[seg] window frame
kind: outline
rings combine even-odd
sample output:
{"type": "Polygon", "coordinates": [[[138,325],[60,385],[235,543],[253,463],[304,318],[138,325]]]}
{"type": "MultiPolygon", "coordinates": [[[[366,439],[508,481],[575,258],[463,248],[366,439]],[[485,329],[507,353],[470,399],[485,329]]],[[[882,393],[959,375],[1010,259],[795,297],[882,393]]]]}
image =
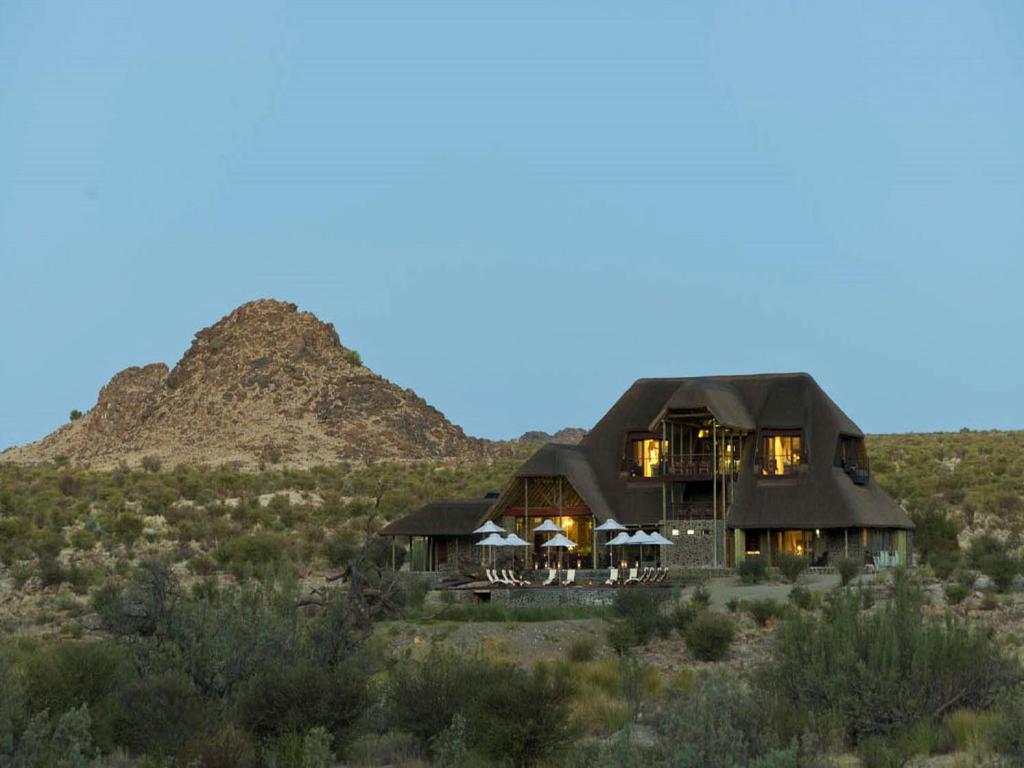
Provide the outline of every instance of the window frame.
{"type": "MultiPolygon", "coordinates": [[[[800,467],[808,463],[808,453],[803,428],[764,428],[759,431],[756,445],[757,455],[755,463],[755,473],[762,479],[775,479],[790,478],[798,474],[800,467]],[[769,441],[777,437],[788,438],[796,438],[799,442],[796,451],[797,461],[783,464],[787,469],[780,473],[768,471],[769,441]]],[[[794,452],[791,446],[789,456],[793,456],[794,452]]],[[[778,462],[772,461],[773,466],[778,462]]]]}

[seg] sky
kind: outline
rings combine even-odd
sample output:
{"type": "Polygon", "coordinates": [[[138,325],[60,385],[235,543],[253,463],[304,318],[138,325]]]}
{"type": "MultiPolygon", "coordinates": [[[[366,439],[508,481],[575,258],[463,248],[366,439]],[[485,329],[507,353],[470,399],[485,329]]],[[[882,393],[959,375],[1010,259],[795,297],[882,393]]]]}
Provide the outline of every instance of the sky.
{"type": "Polygon", "coordinates": [[[807,370],[866,432],[1024,428],[1024,5],[1019,2],[607,2],[600,0],[284,2],[269,0],[194,2],[0,0],[0,447],[35,440],[95,403],[99,388],[125,366],[178,361],[196,332],[248,300],[267,296],[293,302],[334,326],[372,369],[421,395],[473,435],[503,439],[529,430],[592,425],[637,377],[807,370]]]}

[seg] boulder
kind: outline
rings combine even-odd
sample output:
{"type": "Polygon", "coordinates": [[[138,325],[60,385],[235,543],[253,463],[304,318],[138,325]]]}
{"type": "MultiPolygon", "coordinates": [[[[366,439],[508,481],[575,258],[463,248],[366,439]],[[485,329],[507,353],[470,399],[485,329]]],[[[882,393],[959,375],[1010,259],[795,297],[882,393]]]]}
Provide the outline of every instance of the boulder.
{"type": "Polygon", "coordinates": [[[981,592],[995,591],[996,587],[995,582],[989,577],[983,574],[977,577],[974,582],[973,587],[974,591],[983,591],[981,592]]]}

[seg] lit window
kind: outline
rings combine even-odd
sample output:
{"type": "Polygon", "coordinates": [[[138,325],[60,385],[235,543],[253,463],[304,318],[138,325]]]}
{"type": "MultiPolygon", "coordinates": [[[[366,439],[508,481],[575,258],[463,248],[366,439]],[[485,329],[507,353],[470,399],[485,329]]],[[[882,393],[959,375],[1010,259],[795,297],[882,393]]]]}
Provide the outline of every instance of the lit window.
{"type": "Polygon", "coordinates": [[[761,445],[761,474],[768,477],[789,475],[793,473],[802,460],[802,440],[799,432],[777,432],[762,434],[761,445]]]}
{"type": "Polygon", "coordinates": [[[632,458],[633,462],[632,475],[645,477],[653,477],[659,474],[662,451],[662,441],[657,439],[644,439],[632,441],[632,458]]]}

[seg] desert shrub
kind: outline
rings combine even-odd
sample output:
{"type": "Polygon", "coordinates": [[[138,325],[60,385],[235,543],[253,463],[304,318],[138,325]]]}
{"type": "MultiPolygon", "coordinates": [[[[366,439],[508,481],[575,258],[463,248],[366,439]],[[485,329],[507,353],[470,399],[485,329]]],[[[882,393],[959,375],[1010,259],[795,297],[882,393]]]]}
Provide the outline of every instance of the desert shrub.
{"type": "Polygon", "coordinates": [[[969,588],[960,582],[952,582],[944,586],[943,590],[946,600],[949,605],[955,605],[961,603],[967,596],[970,592],[969,588]]]}
{"type": "Polygon", "coordinates": [[[704,661],[717,661],[723,658],[729,651],[735,635],[735,627],[732,621],[724,615],[708,611],[703,611],[695,617],[686,629],[684,637],[688,650],[698,659],[704,661]]]}
{"type": "Polygon", "coordinates": [[[794,585],[789,592],[789,600],[792,605],[801,610],[810,610],[814,604],[814,595],[807,587],[800,585],[794,585]]]}
{"type": "Polygon", "coordinates": [[[267,532],[259,532],[227,541],[217,550],[215,556],[218,561],[231,568],[233,572],[246,569],[256,570],[280,564],[286,560],[287,541],[279,535],[267,532]]]}
{"type": "Polygon", "coordinates": [[[915,554],[921,563],[930,565],[939,579],[947,579],[957,565],[960,556],[959,549],[957,524],[946,514],[938,509],[930,509],[910,515],[916,527],[914,534],[914,546],[915,554]]]}
{"type": "Polygon", "coordinates": [[[994,582],[999,592],[1006,592],[1013,583],[1015,575],[1021,572],[1021,561],[1019,557],[1011,553],[1005,544],[986,534],[973,541],[968,552],[968,562],[983,573],[994,582]]]}
{"type": "Polygon", "coordinates": [[[1000,696],[993,710],[993,718],[989,728],[988,740],[992,749],[1011,760],[1011,764],[1018,765],[1024,764],[1024,691],[1020,687],[1004,691],[1000,696]]]}
{"type": "Polygon", "coordinates": [[[661,612],[661,604],[664,599],[664,591],[655,589],[634,588],[618,589],[615,598],[614,609],[616,613],[633,628],[641,645],[650,641],[665,621],[661,612]]]}
{"type": "Polygon", "coordinates": [[[822,717],[830,717],[849,743],[856,744],[875,736],[887,737],[942,715],[951,701],[973,709],[989,706],[999,691],[1020,677],[1017,664],[1005,657],[990,633],[952,620],[925,615],[923,591],[905,574],[897,574],[892,600],[862,612],[858,593],[836,592],[821,615],[795,613],[781,622],[770,657],[754,677],[765,706],[775,714],[777,728],[791,736],[822,727],[822,717]]]}
{"type": "Polygon", "coordinates": [[[255,768],[259,765],[255,747],[250,736],[243,731],[234,727],[229,726],[218,730],[207,736],[200,736],[187,744],[183,752],[182,764],[199,768],[255,768]]]}
{"type": "Polygon", "coordinates": [[[399,578],[397,585],[396,598],[395,602],[402,607],[413,609],[422,607],[424,603],[429,587],[427,580],[414,576],[399,578]]]}
{"type": "Polygon", "coordinates": [[[141,466],[146,472],[155,473],[159,472],[162,466],[162,462],[159,457],[152,455],[147,455],[142,458],[141,462],[141,466]]]}
{"type": "Polygon", "coordinates": [[[693,601],[689,602],[679,602],[674,605],[668,616],[668,622],[682,635],[695,617],[701,611],[693,601]]]}
{"type": "Polygon", "coordinates": [[[706,609],[710,604],[711,600],[711,596],[710,592],[704,584],[698,584],[695,588],[691,600],[692,604],[699,610],[706,609]]]}
{"type": "Polygon", "coordinates": [[[993,723],[996,716],[993,712],[978,712],[966,709],[958,709],[944,719],[944,723],[950,733],[956,748],[962,751],[975,752],[981,750],[988,742],[993,723]]]}
{"type": "Polygon", "coordinates": [[[606,632],[606,638],[609,644],[616,653],[621,656],[627,653],[633,648],[640,645],[640,639],[636,630],[628,621],[622,620],[617,620],[610,623],[606,632]]]}
{"type": "Polygon", "coordinates": [[[71,534],[69,538],[70,544],[76,549],[82,551],[89,551],[96,545],[96,537],[94,533],[86,529],[78,529],[71,534]]]}
{"type": "Polygon", "coordinates": [[[145,753],[175,755],[193,734],[201,730],[205,722],[205,713],[203,703],[186,677],[175,673],[165,673],[150,677],[136,679],[120,687],[116,693],[116,705],[112,726],[112,734],[115,742],[137,754],[145,753]]]}
{"type": "Polygon", "coordinates": [[[337,568],[347,566],[356,556],[357,548],[351,541],[339,536],[332,536],[323,543],[321,551],[325,559],[330,566],[337,568]]]}
{"type": "Polygon", "coordinates": [[[746,605],[746,610],[758,625],[764,627],[770,620],[778,618],[782,614],[783,606],[776,600],[769,598],[765,598],[751,601],[746,605]]]}
{"type": "Polygon", "coordinates": [[[78,409],[72,409],[69,414],[69,421],[76,421],[83,416],[83,412],[78,409]]]}
{"type": "Polygon", "coordinates": [[[574,662],[588,662],[593,660],[596,655],[596,642],[591,638],[578,638],[571,643],[568,652],[568,658],[574,662]]]}
{"type": "Polygon", "coordinates": [[[320,725],[336,735],[343,733],[362,711],[367,702],[366,677],[354,664],[331,671],[304,662],[271,664],[259,671],[240,694],[238,702],[239,721],[247,730],[263,740],[275,738],[287,733],[302,734],[320,725]]]}
{"type": "Polygon", "coordinates": [[[739,598],[734,596],[730,598],[726,603],[727,610],[731,613],[735,613],[738,611],[741,602],[739,598]]]}
{"type": "Polygon", "coordinates": [[[353,349],[345,350],[344,359],[351,365],[358,367],[362,367],[362,361],[360,353],[353,349]]]}
{"type": "Polygon", "coordinates": [[[737,567],[737,572],[743,584],[750,585],[760,583],[766,579],[768,574],[768,567],[767,560],[761,556],[756,556],[752,557],[746,557],[737,567]]]}
{"type": "Polygon", "coordinates": [[[129,660],[121,647],[111,642],[87,642],[67,641],[47,645],[28,655],[24,663],[23,680],[25,699],[34,712],[46,710],[52,714],[65,712],[85,704],[93,708],[133,674],[129,660]]]}
{"type": "Polygon", "coordinates": [[[350,764],[357,766],[375,767],[385,765],[394,765],[417,764],[413,762],[422,757],[424,749],[420,741],[410,733],[391,729],[383,733],[372,733],[359,735],[348,747],[345,754],[350,764]]]}
{"type": "Polygon", "coordinates": [[[809,566],[810,562],[807,557],[783,552],[779,554],[778,561],[778,567],[785,580],[794,584],[809,566]]]}
{"type": "Polygon", "coordinates": [[[208,576],[214,573],[217,568],[217,563],[211,556],[200,554],[191,558],[187,564],[189,571],[198,576],[208,576]]]}
{"type": "Polygon", "coordinates": [[[994,593],[990,592],[986,592],[982,597],[979,608],[985,611],[992,611],[998,609],[1000,605],[999,597],[994,593]]]}
{"type": "Polygon", "coordinates": [[[502,685],[494,669],[478,658],[463,656],[434,648],[423,659],[405,662],[395,667],[390,674],[387,687],[386,698],[390,726],[414,735],[424,744],[435,734],[446,729],[456,714],[464,713],[478,701],[483,688],[502,685]]]}
{"type": "Polygon", "coordinates": [[[837,563],[836,567],[840,578],[841,584],[844,586],[848,585],[851,581],[863,572],[863,564],[854,558],[840,558],[837,563]]]}
{"type": "Polygon", "coordinates": [[[705,675],[698,679],[692,687],[677,694],[666,707],[667,712],[659,734],[661,748],[668,757],[667,764],[681,768],[730,768],[741,765],[749,765],[766,751],[766,730],[763,726],[762,708],[751,698],[738,681],[729,676],[705,675]]]}
{"type": "Polygon", "coordinates": [[[569,671],[562,666],[538,665],[529,671],[510,666],[499,669],[499,677],[505,682],[484,688],[479,707],[465,715],[469,722],[469,740],[471,745],[494,761],[523,768],[535,765],[541,761],[556,763],[563,754],[572,747],[575,740],[575,729],[569,716],[573,690],[573,680],[569,671]]]}

